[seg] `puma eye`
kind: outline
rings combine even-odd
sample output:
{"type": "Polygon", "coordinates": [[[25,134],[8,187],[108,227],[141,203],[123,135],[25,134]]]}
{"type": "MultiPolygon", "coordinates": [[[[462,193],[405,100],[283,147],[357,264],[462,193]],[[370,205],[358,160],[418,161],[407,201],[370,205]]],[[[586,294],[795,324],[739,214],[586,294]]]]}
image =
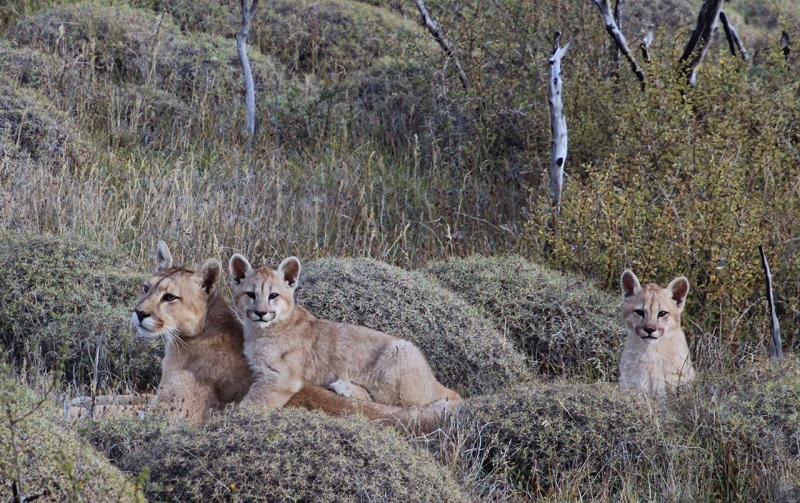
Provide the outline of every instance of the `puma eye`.
{"type": "Polygon", "coordinates": [[[638,309],[633,311],[635,312],[634,313],[643,318],[645,317],[645,313],[644,310],[638,309]]]}
{"type": "Polygon", "coordinates": [[[178,297],[172,294],[168,293],[165,293],[162,298],[162,302],[171,302],[177,299],[178,297]]]}
{"type": "Polygon", "coordinates": [[[279,296],[278,293],[272,292],[274,293],[270,293],[268,297],[269,300],[273,300],[277,298],[279,296]]]}
{"type": "Polygon", "coordinates": [[[661,318],[668,316],[666,315],[669,313],[665,311],[661,311],[658,313],[658,317],[661,318]]]}
{"type": "Polygon", "coordinates": [[[249,290],[246,294],[250,299],[254,300],[256,297],[255,293],[250,291],[249,290]]]}
{"type": "Polygon", "coordinates": [[[148,284],[144,284],[142,288],[142,292],[145,293],[147,293],[149,291],[150,287],[148,284]]]}

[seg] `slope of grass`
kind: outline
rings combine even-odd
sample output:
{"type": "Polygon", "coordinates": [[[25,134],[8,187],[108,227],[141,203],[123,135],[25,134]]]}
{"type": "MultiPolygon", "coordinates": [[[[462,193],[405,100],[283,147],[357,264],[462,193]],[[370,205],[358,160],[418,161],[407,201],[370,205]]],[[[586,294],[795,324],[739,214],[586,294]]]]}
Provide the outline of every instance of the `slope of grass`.
{"type": "Polygon", "coordinates": [[[42,498],[42,501],[104,501],[137,502],[145,500],[132,481],[123,474],[73,432],[57,424],[55,420],[59,413],[50,403],[49,399],[39,397],[13,377],[8,365],[0,362],[0,406],[3,410],[3,418],[0,422],[0,478],[3,484],[3,495],[10,497],[13,493],[21,501],[42,498]]]}
{"type": "Polygon", "coordinates": [[[472,256],[467,258],[456,258],[428,264],[425,269],[439,280],[442,284],[473,304],[481,307],[487,312],[495,327],[504,332],[531,361],[531,366],[544,374],[616,380],[619,355],[625,334],[619,312],[619,298],[605,293],[587,284],[585,280],[557,273],[550,269],[517,256],[503,257],[472,256]]]}
{"type": "Polygon", "coordinates": [[[161,501],[228,501],[233,498],[248,501],[424,501],[468,501],[450,476],[427,452],[416,450],[392,431],[372,426],[363,420],[335,418],[293,409],[282,409],[261,417],[235,412],[223,413],[198,429],[183,429],[163,434],[147,446],[124,457],[120,464],[124,470],[137,473],[145,467],[152,468],[144,490],[148,498],[161,501]]]}

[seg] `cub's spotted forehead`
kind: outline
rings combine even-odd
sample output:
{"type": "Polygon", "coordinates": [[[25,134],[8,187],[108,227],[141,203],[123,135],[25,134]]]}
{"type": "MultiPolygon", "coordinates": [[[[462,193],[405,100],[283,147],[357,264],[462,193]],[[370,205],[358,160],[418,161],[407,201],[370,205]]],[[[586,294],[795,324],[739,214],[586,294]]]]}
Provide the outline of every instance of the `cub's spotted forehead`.
{"type": "Polygon", "coordinates": [[[672,299],[662,286],[654,283],[650,283],[642,286],[641,291],[634,295],[625,297],[624,302],[624,309],[627,314],[635,309],[646,309],[653,308],[653,303],[669,302],[673,304],[676,302],[672,299]]]}
{"type": "Polygon", "coordinates": [[[275,270],[267,266],[260,266],[253,269],[252,273],[246,278],[255,282],[281,282],[281,278],[275,270]]]}

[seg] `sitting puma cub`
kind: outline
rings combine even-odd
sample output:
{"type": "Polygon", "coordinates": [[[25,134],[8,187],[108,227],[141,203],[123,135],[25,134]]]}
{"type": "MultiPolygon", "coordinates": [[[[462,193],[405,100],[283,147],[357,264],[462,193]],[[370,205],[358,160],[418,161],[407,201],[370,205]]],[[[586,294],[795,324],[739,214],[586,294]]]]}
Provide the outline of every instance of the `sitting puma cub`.
{"type": "Polygon", "coordinates": [[[655,395],[664,395],[669,388],[694,381],[695,375],[685,335],[681,328],[681,316],[689,289],[689,281],[684,277],[676,278],[665,288],[653,283],[642,286],[632,271],[626,269],[622,274],[620,282],[623,296],[623,316],[627,333],[620,361],[620,373],[619,384],[621,388],[634,389],[655,395]]]}
{"type": "Polygon", "coordinates": [[[255,375],[255,382],[244,401],[271,407],[281,407],[307,380],[321,386],[328,386],[343,395],[399,407],[426,406],[438,401],[461,401],[460,396],[437,381],[426,359],[413,343],[364,327],[318,319],[301,306],[295,304],[294,295],[301,269],[300,261],[294,257],[286,258],[276,270],[263,266],[254,269],[244,256],[235,253],[228,263],[234,286],[233,298],[237,309],[244,322],[245,352],[255,375]]]}

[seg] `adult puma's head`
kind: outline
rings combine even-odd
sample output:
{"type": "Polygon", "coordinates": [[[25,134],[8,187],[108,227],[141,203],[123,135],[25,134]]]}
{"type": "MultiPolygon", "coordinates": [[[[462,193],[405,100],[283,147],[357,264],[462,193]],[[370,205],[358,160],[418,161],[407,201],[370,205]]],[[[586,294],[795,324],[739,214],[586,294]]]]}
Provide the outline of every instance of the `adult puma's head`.
{"type": "Polygon", "coordinates": [[[286,320],[295,308],[294,294],[301,270],[300,261],[295,257],[286,258],[279,266],[277,270],[264,266],[253,268],[247,259],[239,254],[234,254],[229,261],[229,269],[233,284],[233,299],[240,316],[261,328],[268,328],[272,323],[286,320]]]}
{"type": "Polygon", "coordinates": [[[622,274],[620,281],[623,301],[623,316],[628,334],[634,334],[644,341],[655,343],[663,337],[681,331],[681,315],[689,289],[689,281],[684,277],[679,277],[671,281],[666,288],[651,283],[642,286],[634,273],[626,269],[622,274]]]}
{"type": "Polygon", "coordinates": [[[221,264],[215,259],[208,259],[196,270],[173,266],[173,260],[168,248],[162,240],[157,243],[156,256],[157,267],[154,275],[144,282],[132,316],[132,322],[141,337],[162,337],[169,343],[182,339],[190,338],[202,332],[205,327],[207,304],[221,270],[221,264]]]}

